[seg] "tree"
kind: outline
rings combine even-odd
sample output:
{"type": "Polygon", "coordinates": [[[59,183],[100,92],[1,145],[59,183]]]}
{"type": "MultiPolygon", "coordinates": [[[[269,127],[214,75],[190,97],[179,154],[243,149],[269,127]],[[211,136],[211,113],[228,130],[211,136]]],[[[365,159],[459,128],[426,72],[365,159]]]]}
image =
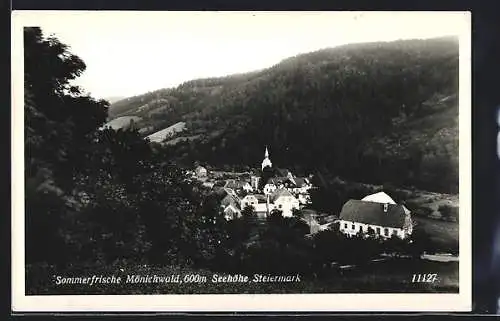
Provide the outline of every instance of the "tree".
{"type": "Polygon", "coordinates": [[[263,190],[264,186],[267,184],[268,180],[274,176],[274,171],[270,166],[266,167],[262,170],[258,185],[259,190],[263,190]]]}
{"type": "Polygon", "coordinates": [[[372,227],[369,226],[367,229],[367,231],[366,235],[370,238],[377,238],[377,235],[375,231],[372,227]]]}
{"type": "Polygon", "coordinates": [[[385,252],[389,254],[393,254],[397,256],[405,254],[407,254],[408,250],[408,241],[402,239],[396,235],[392,235],[390,239],[383,241],[383,245],[385,252]]]}
{"type": "Polygon", "coordinates": [[[26,138],[27,164],[35,166],[27,166],[28,175],[37,170],[36,164],[42,162],[52,170],[57,183],[63,187],[71,187],[71,175],[77,160],[81,157],[79,149],[89,141],[88,134],[94,131],[105,122],[107,115],[107,109],[109,104],[105,101],[96,101],[91,96],[82,95],[80,88],[71,84],[71,81],[80,76],[86,67],[83,61],[77,56],[69,52],[67,46],[54,37],[44,37],[40,28],[30,28],[24,28],[24,69],[26,138]]]}
{"type": "Polygon", "coordinates": [[[44,37],[40,28],[24,28],[25,143],[26,208],[26,261],[67,261],[65,257],[68,249],[64,236],[68,221],[66,216],[78,207],[79,200],[72,197],[74,185],[75,172],[81,169],[79,161],[85,158],[82,149],[91,143],[91,133],[104,123],[107,115],[108,102],[97,101],[88,96],[82,95],[79,88],[70,83],[85,70],[85,65],[81,59],[68,51],[68,47],[54,37],[44,37]]]}
{"type": "Polygon", "coordinates": [[[269,222],[278,223],[279,221],[280,223],[283,218],[283,213],[282,211],[277,209],[273,209],[270,213],[268,219],[269,222]]]}
{"type": "Polygon", "coordinates": [[[292,214],[294,218],[300,219],[304,217],[304,215],[303,211],[297,208],[293,208],[292,210],[292,214]]]}
{"type": "Polygon", "coordinates": [[[241,213],[243,218],[248,221],[252,221],[256,216],[255,208],[251,205],[248,205],[244,207],[241,213]]]}
{"type": "Polygon", "coordinates": [[[420,257],[424,252],[431,253],[435,252],[436,248],[431,240],[430,236],[424,229],[416,227],[413,232],[410,238],[411,245],[409,248],[410,255],[414,257],[420,257]]]}

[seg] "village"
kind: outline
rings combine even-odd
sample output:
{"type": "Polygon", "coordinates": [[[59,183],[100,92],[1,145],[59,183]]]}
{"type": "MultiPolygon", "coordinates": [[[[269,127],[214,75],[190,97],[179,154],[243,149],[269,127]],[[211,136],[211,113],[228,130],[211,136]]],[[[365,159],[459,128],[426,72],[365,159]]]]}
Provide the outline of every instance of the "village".
{"type": "Polygon", "coordinates": [[[258,220],[263,221],[271,215],[278,213],[284,217],[298,217],[310,227],[310,235],[331,228],[334,224],[338,224],[339,231],[348,236],[363,235],[374,235],[383,239],[388,239],[394,236],[404,239],[409,238],[412,233],[414,224],[412,220],[410,210],[404,205],[398,204],[388,195],[382,191],[368,195],[361,199],[350,199],[344,204],[340,213],[324,213],[316,211],[312,203],[310,192],[317,187],[312,185],[312,174],[305,177],[297,177],[289,170],[273,166],[267,146],[260,168],[250,172],[240,173],[216,171],[209,171],[199,164],[193,171],[186,171],[189,179],[199,181],[203,187],[218,197],[220,208],[226,220],[230,220],[241,217],[245,211],[255,214],[258,220]]]}

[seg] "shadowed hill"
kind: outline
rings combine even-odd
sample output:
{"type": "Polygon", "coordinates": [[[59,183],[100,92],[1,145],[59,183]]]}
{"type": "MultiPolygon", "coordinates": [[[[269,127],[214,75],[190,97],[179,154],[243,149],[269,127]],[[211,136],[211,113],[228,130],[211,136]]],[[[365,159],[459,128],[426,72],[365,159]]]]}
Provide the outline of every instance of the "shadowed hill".
{"type": "Polygon", "coordinates": [[[160,130],[180,121],[186,122],[188,129],[187,135],[197,135],[198,139],[184,142],[171,147],[180,158],[188,164],[196,160],[209,162],[215,165],[254,165],[261,161],[263,145],[269,145],[273,163],[306,171],[320,170],[359,180],[377,183],[388,182],[404,185],[413,185],[437,191],[456,192],[458,188],[458,49],[458,39],[451,37],[432,39],[356,44],[325,49],[289,58],[267,69],[249,73],[217,78],[193,80],[174,88],[164,89],[123,100],[110,107],[111,116],[135,115],[143,118],[144,126],[150,126],[152,130],[160,130]]]}

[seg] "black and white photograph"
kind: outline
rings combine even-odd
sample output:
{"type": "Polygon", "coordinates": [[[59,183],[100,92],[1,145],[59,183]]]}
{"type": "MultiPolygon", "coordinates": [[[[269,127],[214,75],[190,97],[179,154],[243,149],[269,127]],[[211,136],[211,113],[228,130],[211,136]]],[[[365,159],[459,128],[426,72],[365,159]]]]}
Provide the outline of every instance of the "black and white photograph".
{"type": "Polygon", "coordinates": [[[466,12],[238,12],[14,11],[12,17],[12,130],[13,144],[12,201],[13,307],[19,311],[70,310],[183,311],[284,311],[470,311],[471,305],[470,14],[466,12]]]}

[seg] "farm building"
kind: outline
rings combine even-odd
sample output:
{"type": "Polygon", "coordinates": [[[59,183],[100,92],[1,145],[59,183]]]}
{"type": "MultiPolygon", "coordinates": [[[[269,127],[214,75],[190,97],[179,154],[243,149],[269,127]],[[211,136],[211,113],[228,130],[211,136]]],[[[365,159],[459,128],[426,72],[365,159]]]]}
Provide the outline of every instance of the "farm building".
{"type": "Polygon", "coordinates": [[[299,200],[292,195],[288,190],[284,189],[277,189],[269,196],[271,205],[272,204],[274,208],[282,211],[282,215],[285,217],[289,217],[293,216],[293,209],[299,209],[299,200]]]}
{"type": "Polygon", "coordinates": [[[410,214],[405,212],[403,205],[387,203],[383,203],[351,199],[345,203],[339,216],[340,231],[351,236],[361,233],[368,234],[370,227],[376,235],[385,238],[389,238],[395,235],[403,239],[408,237],[412,232],[412,220],[410,214]]]}

